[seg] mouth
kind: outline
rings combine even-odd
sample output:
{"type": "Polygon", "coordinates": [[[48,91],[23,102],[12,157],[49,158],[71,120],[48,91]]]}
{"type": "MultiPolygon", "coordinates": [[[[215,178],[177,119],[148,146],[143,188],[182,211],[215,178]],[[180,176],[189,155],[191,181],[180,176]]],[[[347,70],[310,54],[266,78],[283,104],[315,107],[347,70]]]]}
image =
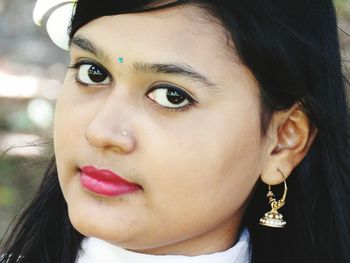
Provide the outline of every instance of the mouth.
{"type": "Polygon", "coordinates": [[[98,169],[93,166],[89,165],[88,166],[84,166],[80,168],[80,181],[83,187],[88,190],[95,193],[106,196],[115,196],[127,194],[143,189],[140,185],[130,182],[121,177],[115,173],[109,170],[105,169],[98,169]]]}

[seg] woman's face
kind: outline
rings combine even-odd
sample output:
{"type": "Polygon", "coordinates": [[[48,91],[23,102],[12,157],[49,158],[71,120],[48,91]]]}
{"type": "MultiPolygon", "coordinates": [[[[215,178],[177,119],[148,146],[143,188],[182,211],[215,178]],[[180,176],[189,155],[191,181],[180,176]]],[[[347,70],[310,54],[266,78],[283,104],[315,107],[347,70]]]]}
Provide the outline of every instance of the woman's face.
{"type": "Polygon", "coordinates": [[[57,103],[54,135],[55,151],[60,184],[68,206],[70,219],[75,228],[84,235],[97,237],[127,249],[156,254],[178,254],[197,255],[226,249],[234,244],[245,206],[263,165],[266,145],[260,135],[259,94],[257,84],[245,66],[238,63],[227,43],[225,32],[218,25],[198,16],[200,10],[187,6],[146,13],[118,15],[100,18],[81,28],[76,34],[71,47],[71,63],[75,68],[69,69],[57,103]],[[127,180],[141,186],[139,190],[119,195],[106,195],[89,190],[80,182],[80,168],[88,165],[110,170],[127,180]],[[185,67],[187,71],[179,70],[176,66],[185,67]],[[129,132],[125,137],[122,131],[129,132]]]}

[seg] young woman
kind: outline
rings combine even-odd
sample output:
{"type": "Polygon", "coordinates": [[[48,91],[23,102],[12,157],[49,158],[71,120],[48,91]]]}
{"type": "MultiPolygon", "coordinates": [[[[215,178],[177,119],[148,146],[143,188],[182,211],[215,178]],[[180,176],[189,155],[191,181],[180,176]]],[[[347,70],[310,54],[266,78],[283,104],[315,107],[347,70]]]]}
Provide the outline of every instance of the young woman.
{"type": "Polygon", "coordinates": [[[224,263],[273,262],[314,262],[341,263],[350,262],[350,175],[349,116],[346,103],[345,85],[342,77],[334,7],[331,0],[285,1],[104,1],[80,0],[76,3],[64,1],[39,1],[35,15],[38,23],[49,9],[47,26],[50,36],[61,47],[70,49],[71,62],[56,107],[54,127],[54,155],[36,195],[17,221],[3,248],[3,262],[49,263],[122,262],[220,262],[224,263]],[[60,35],[59,31],[68,32],[64,21],[70,21],[69,38],[60,35]]]}

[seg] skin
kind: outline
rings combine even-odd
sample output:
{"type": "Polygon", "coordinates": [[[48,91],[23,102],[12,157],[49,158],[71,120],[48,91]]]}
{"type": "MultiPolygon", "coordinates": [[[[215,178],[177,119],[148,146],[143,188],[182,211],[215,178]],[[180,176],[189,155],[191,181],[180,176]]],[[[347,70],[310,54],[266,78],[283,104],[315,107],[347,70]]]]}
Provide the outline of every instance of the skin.
{"type": "Polygon", "coordinates": [[[97,237],[124,248],[145,253],[195,255],[211,253],[224,250],[232,246],[238,237],[241,220],[255,184],[260,177],[265,183],[276,184],[284,182],[276,168],[283,171],[286,177],[305,155],[313,138],[308,120],[296,105],[288,111],[275,114],[266,138],[260,136],[259,87],[248,69],[238,62],[232,50],[224,45],[226,38],[224,30],[217,24],[206,21],[199,16],[198,8],[188,6],[165,9],[149,13],[129,14],[98,18],[80,29],[75,35],[88,40],[104,52],[105,57],[98,57],[72,43],[70,52],[72,64],[84,59],[95,61],[104,67],[110,74],[110,82],[85,86],[78,84],[75,78],[84,68],[68,70],[56,107],[54,130],[54,145],[60,184],[68,207],[70,220],[75,228],[84,235],[97,237]],[[81,186],[79,179],[79,166],[92,165],[98,168],[111,170],[127,180],[141,185],[143,190],[115,197],[109,197],[92,193],[81,186]],[[208,77],[216,86],[210,87],[188,77],[162,73],[136,72],[131,68],[135,62],[158,63],[185,63],[208,77]],[[184,111],[169,111],[163,106],[165,99],[155,98],[155,93],[148,92],[158,82],[174,85],[182,89],[198,102],[184,111]],[[121,55],[124,59],[123,64],[116,61],[121,55]],[[129,131],[127,136],[120,135],[122,130],[129,131]]]}

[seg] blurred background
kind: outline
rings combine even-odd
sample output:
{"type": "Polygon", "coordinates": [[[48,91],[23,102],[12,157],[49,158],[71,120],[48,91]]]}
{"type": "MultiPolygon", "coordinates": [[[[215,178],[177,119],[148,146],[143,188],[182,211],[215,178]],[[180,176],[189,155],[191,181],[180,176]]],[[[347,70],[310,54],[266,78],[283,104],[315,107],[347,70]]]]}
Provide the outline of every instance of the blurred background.
{"type": "MultiPolygon", "coordinates": [[[[68,65],[68,53],[60,50],[49,39],[44,29],[36,27],[32,21],[32,11],[36,0],[0,0],[0,238],[2,237],[12,219],[30,198],[38,185],[48,162],[53,153],[52,136],[52,128],[54,109],[54,105],[68,65]]],[[[336,0],[336,4],[338,16],[339,32],[344,64],[344,73],[350,80],[350,0],[336,0]]]]}
{"type": "Polygon", "coordinates": [[[2,237],[7,227],[14,216],[30,198],[38,185],[49,159],[53,155],[52,134],[52,126],[55,100],[63,80],[68,62],[68,53],[59,49],[50,41],[44,28],[36,27],[32,19],[32,13],[36,0],[0,0],[0,237],[2,237]]]}

